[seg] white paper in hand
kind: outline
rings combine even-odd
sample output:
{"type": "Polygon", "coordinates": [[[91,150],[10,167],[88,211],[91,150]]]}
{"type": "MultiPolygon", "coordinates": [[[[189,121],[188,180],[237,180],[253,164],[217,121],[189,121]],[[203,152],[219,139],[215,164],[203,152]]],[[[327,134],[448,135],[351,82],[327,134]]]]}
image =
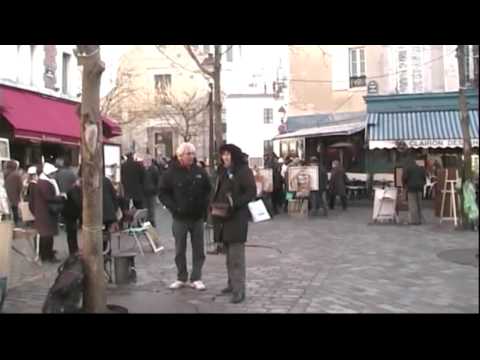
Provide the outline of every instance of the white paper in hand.
{"type": "Polygon", "coordinates": [[[271,218],[264,204],[263,200],[259,199],[261,200],[254,201],[249,203],[248,206],[250,212],[252,216],[254,223],[270,220],[271,218]]]}

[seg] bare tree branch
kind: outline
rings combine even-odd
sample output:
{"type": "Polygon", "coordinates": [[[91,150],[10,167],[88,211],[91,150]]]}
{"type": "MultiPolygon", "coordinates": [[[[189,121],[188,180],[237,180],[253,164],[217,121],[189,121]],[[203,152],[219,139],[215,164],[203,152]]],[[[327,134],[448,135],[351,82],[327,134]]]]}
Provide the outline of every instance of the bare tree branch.
{"type": "Polygon", "coordinates": [[[104,115],[116,118],[120,125],[128,124],[143,118],[138,116],[139,115],[143,113],[146,115],[145,111],[139,110],[144,108],[148,101],[147,95],[140,87],[136,85],[136,81],[139,76],[133,69],[128,68],[121,71],[117,77],[116,83],[112,90],[101,100],[100,112],[104,115]],[[131,117],[127,120],[123,120],[122,117],[124,111],[126,111],[130,114],[136,114],[137,116],[131,117]]]}
{"type": "Polygon", "coordinates": [[[182,97],[177,96],[168,89],[163,89],[158,92],[155,106],[152,110],[151,116],[156,117],[162,120],[173,130],[177,131],[184,141],[190,141],[193,137],[197,135],[198,129],[205,125],[205,117],[200,115],[209,107],[208,96],[197,96],[197,92],[190,93],[184,92],[182,97]]]}
{"type": "Polygon", "coordinates": [[[193,51],[190,45],[184,45],[185,48],[190,56],[194,61],[200,70],[207,75],[212,78],[214,77],[214,72],[212,71],[210,71],[204,66],[202,64],[199,60],[195,53],[193,51]]]}

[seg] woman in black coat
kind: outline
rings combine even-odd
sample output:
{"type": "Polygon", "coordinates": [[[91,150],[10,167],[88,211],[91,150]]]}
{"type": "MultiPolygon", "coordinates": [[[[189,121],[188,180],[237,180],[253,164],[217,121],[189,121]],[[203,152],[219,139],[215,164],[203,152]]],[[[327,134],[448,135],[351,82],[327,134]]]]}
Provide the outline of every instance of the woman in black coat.
{"type": "Polygon", "coordinates": [[[247,238],[250,215],[248,207],[248,203],[254,200],[256,195],[256,186],[254,176],[248,165],[247,156],[236,146],[229,143],[220,147],[221,164],[219,168],[214,195],[211,207],[214,226],[214,237],[215,241],[223,244],[225,250],[228,275],[228,286],[221,292],[225,294],[232,293],[232,303],[241,303],[245,298],[245,279],[246,275],[245,256],[245,245],[247,238]],[[215,215],[215,209],[222,205],[228,205],[227,216],[222,216],[215,215]]]}
{"type": "Polygon", "coordinates": [[[81,226],[82,210],[82,200],[81,179],[77,179],[74,185],[67,193],[67,197],[62,214],[65,221],[65,223],[69,253],[71,255],[77,254],[79,250],[77,237],[78,233],[79,226],[81,226]]]}

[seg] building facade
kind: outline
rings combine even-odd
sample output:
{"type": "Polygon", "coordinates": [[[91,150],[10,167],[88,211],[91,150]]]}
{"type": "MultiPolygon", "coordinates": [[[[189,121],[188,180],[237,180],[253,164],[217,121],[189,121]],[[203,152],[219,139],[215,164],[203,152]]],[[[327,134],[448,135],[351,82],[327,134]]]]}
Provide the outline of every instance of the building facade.
{"type": "MultiPolygon", "coordinates": [[[[201,98],[208,100],[210,78],[201,72],[182,45],[153,45],[151,46],[136,46],[122,57],[116,78],[121,78],[125,73],[129,73],[133,88],[139,93],[141,100],[122,102],[121,108],[115,111],[125,123],[122,144],[123,148],[157,156],[161,155],[170,157],[179,143],[183,141],[181,131],[160,116],[156,116],[147,110],[155,103],[155,93],[159,88],[167,88],[176,96],[195,93],[201,98]]],[[[249,118],[251,112],[260,114],[260,125],[263,120],[264,104],[260,101],[251,100],[255,98],[285,98],[288,55],[286,46],[232,45],[222,45],[221,87],[223,98],[222,104],[224,115],[223,123],[224,129],[224,141],[239,141],[228,128],[236,129],[239,119],[249,118]],[[236,97],[239,95],[253,95],[249,97],[236,97]],[[236,105],[240,102],[248,101],[241,106],[236,105]],[[252,111],[249,107],[259,105],[252,111]]],[[[200,125],[191,140],[197,148],[197,157],[202,160],[208,158],[209,140],[209,111],[208,106],[200,115],[200,125]]],[[[190,45],[201,62],[214,52],[214,45],[190,45]]],[[[257,147],[263,149],[264,141],[270,141],[271,137],[269,131],[267,138],[259,140],[257,147]]],[[[270,105],[276,119],[279,106],[270,105]]]]}
{"type": "Polygon", "coordinates": [[[277,133],[279,127],[284,119],[285,113],[280,111],[283,105],[283,99],[277,97],[272,94],[231,94],[226,97],[225,103],[227,124],[226,129],[226,138],[229,143],[233,143],[240,147],[252,159],[256,159],[261,162],[265,154],[274,151],[278,154],[279,149],[274,149],[273,138],[277,133]]]}
{"type": "MultiPolygon", "coordinates": [[[[77,64],[73,51],[76,45],[1,45],[0,50],[0,105],[2,110],[0,114],[0,136],[9,140],[10,155],[24,166],[42,161],[54,161],[57,157],[68,158],[75,164],[79,164],[80,124],[76,110],[81,98],[81,69],[77,64]]],[[[104,119],[104,136],[108,138],[118,135],[120,130],[114,122],[104,119]]]]}

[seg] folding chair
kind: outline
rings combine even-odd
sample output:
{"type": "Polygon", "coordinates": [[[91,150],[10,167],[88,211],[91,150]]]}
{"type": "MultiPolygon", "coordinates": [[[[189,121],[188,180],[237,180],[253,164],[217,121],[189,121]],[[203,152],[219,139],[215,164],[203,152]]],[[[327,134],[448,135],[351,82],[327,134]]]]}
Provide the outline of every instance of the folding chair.
{"type": "Polygon", "coordinates": [[[153,238],[149,233],[152,229],[151,223],[147,221],[148,213],[148,209],[140,209],[135,212],[132,222],[129,225],[128,229],[122,231],[122,233],[126,233],[129,236],[134,238],[137,247],[142,255],[143,256],[145,255],[142,246],[140,242],[140,237],[144,236],[154,253],[157,253],[165,248],[162,246],[157,246],[153,238]]]}

